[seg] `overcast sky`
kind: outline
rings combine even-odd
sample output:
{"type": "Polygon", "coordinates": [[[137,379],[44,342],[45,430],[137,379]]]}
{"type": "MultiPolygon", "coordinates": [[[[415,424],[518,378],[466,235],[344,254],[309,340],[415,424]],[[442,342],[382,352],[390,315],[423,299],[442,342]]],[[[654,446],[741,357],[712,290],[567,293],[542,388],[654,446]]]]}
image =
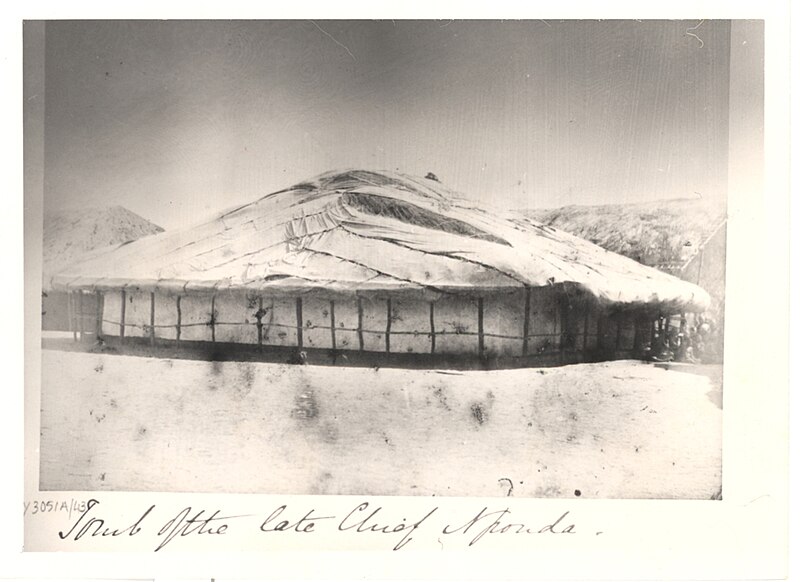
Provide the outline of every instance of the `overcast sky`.
{"type": "Polygon", "coordinates": [[[45,97],[45,209],[90,204],[120,204],[169,229],[194,222],[214,211],[250,200],[328,170],[340,168],[396,169],[413,174],[436,173],[444,183],[470,197],[507,208],[542,207],[699,196],[724,197],[727,167],[730,24],[723,21],[506,21],[428,21],[130,22],[48,22],[46,26],[45,97]]]}

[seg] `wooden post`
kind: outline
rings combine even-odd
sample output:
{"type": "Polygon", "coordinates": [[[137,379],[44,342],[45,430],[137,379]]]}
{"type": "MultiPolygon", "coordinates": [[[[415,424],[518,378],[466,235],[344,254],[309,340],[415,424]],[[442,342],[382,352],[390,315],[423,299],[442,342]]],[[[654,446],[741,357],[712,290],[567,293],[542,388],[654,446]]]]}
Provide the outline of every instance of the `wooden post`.
{"type": "Polygon", "coordinates": [[[176,341],[180,341],[181,337],[181,321],[182,317],[181,306],[181,297],[179,294],[176,299],[177,316],[176,333],[176,341]]]}
{"type": "Polygon", "coordinates": [[[151,346],[155,345],[155,292],[151,292],[150,295],[151,302],[150,323],[150,342],[151,346]]]}
{"type": "Polygon", "coordinates": [[[335,304],[334,300],[330,300],[330,313],[331,335],[331,346],[334,351],[337,347],[336,344],[336,339],[335,316],[335,304]]]}
{"type": "Polygon", "coordinates": [[[216,342],[216,338],[215,329],[216,321],[215,303],[216,295],[214,294],[211,299],[211,314],[210,323],[212,339],[212,342],[216,342]]]}
{"type": "Polygon", "coordinates": [[[98,340],[102,337],[103,309],[103,295],[100,291],[96,291],[96,328],[95,333],[98,340]]]}
{"type": "Polygon", "coordinates": [[[126,303],[127,299],[125,290],[123,288],[120,293],[121,293],[121,303],[120,326],[120,342],[123,343],[125,336],[125,323],[126,303]]]}
{"type": "Polygon", "coordinates": [[[526,285],[525,290],[524,316],[523,327],[523,336],[522,355],[527,357],[529,348],[530,322],[530,308],[531,290],[530,286],[526,285]]]}
{"type": "Polygon", "coordinates": [[[78,292],[78,298],[77,319],[81,342],[84,338],[84,334],[83,297],[84,293],[81,289],[78,292]]]}
{"type": "Polygon", "coordinates": [[[392,309],[391,300],[390,297],[387,301],[387,322],[385,338],[386,352],[389,353],[390,351],[390,339],[392,319],[392,309]]]}
{"type": "Polygon", "coordinates": [[[263,325],[262,321],[263,313],[263,297],[259,296],[258,306],[258,310],[256,314],[257,318],[257,334],[258,344],[260,347],[263,343],[263,325]]]}
{"type": "Polygon", "coordinates": [[[435,322],[435,304],[432,300],[430,303],[430,311],[429,315],[430,321],[431,348],[431,354],[435,353],[436,345],[435,322]]]}
{"type": "Polygon", "coordinates": [[[357,332],[359,344],[359,352],[364,350],[363,322],[363,309],[362,298],[358,296],[357,305],[358,320],[357,323],[357,332]]]}
{"type": "Polygon", "coordinates": [[[648,318],[650,330],[650,347],[651,351],[655,350],[656,348],[657,323],[657,321],[652,320],[652,314],[648,314],[648,318]]]}
{"type": "Polygon", "coordinates": [[[478,342],[479,356],[482,357],[484,356],[484,313],[483,298],[479,296],[478,301],[478,342]]]}
{"type": "Polygon", "coordinates": [[[297,347],[302,349],[303,345],[303,313],[302,298],[298,297],[296,300],[296,313],[297,335],[297,347]]]}
{"type": "Polygon", "coordinates": [[[562,353],[565,351],[566,347],[567,339],[569,332],[569,299],[565,296],[561,296],[559,300],[559,317],[561,330],[560,339],[560,344],[559,346],[562,353]]]}
{"type": "Polygon", "coordinates": [[[68,318],[70,330],[73,335],[73,341],[77,341],[77,335],[74,314],[74,300],[72,291],[67,292],[68,303],[67,307],[68,309],[68,318]]]}

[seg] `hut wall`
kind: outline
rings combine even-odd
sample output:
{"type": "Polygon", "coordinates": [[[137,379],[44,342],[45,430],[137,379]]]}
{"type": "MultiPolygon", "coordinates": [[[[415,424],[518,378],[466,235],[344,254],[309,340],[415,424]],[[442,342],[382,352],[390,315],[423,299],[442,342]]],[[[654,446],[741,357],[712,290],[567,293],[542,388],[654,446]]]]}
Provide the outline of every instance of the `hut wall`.
{"type": "Polygon", "coordinates": [[[620,351],[630,351],[634,349],[635,345],[636,327],[634,314],[627,312],[619,316],[617,323],[619,331],[617,350],[620,351]]]}
{"type": "Polygon", "coordinates": [[[125,312],[125,335],[128,337],[150,337],[151,310],[151,296],[149,291],[144,291],[133,288],[126,289],[125,298],[126,303],[125,312]]]}
{"type": "Polygon", "coordinates": [[[212,299],[211,295],[194,295],[188,294],[181,296],[181,341],[212,341],[211,319],[212,299]]]}
{"type": "Polygon", "coordinates": [[[532,288],[531,295],[529,333],[529,354],[544,353],[559,350],[561,339],[561,326],[559,310],[559,295],[554,288],[548,287],[532,288]]]}
{"type": "Polygon", "coordinates": [[[42,329],[48,331],[70,331],[68,296],[67,292],[55,291],[52,290],[42,294],[42,329]]]}
{"type": "Polygon", "coordinates": [[[373,297],[364,297],[362,300],[364,351],[385,351],[386,347],[387,310],[387,304],[386,300],[373,297]]]}
{"type": "Polygon", "coordinates": [[[250,344],[258,344],[258,334],[256,313],[258,309],[258,298],[241,291],[225,291],[217,294],[214,299],[215,317],[215,342],[222,342],[250,344]]]}
{"type": "Polygon", "coordinates": [[[492,294],[484,298],[484,335],[485,355],[489,357],[506,356],[518,356],[522,354],[525,326],[524,322],[526,294],[524,288],[509,292],[492,294]]]}
{"type": "Polygon", "coordinates": [[[613,351],[616,349],[617,327],[617,319],[611,317],[606,313],[600,313],[600,326],[599,349],[603,351],[613,351]]]}
{"type": "Polygon", "coordinates": [[[469,297],[458,297],[444,296],[435,302],[436,353],[479,355],[478,329],[478,304],[476,300],[469,297]]]}
{"type": "Polygon", "coordinates": [[[588,313],[586,319],[586,350],[596,350],[599,344],[598,325],[598,321],[600,318],[599,312],[595,309],[588,307],[587,308],[588,313]]]}
{"type": "Polygon", "coordinates": [[[155,302],[154,306],[155,310],[154,319],[155,325],[154,329],[156,338],[171,340],[177,339],[177,329],[178,317],[177,296],[158,292],[154,296],[155,302]]]}
{"type": "MultiPolygon", "coordinates": [[[[431,353],[431,347],[430,302],[422,300],[404,299],[392,299],[391,352],[424,353],[431,353]]],[[[436,347],[438,350],[438,339],[436,347]]]]}
{"type": "Polygon", "coordinates": [[[358,327],[358,303],[356,299],[350,300],[335,300],[335,312],[336,342],[337,349],[348,350],[359,350],[358,327]]]}
{"type": "MultiPolygon", "coordinates": [[[[480,355],[479,300],[475,297],[445,295],[433,302],[416,298],[367,296],[347,298],[305,295],[301,297],[303,348],[324,350],[360,350],[363,337],[363,351],[381,353],[387,351],[386,332],[390,327],[389,352],[396,353],[480,355]],[[432,307],[435,342],[432,346],[431,309],[432,307]],[[359,303],[361,307],[361,335],[359,331],[359,303]]],[[[649,321],[642,312],[606,313],[593,303],[571,302],[558,289],[547,288],[516,289],[483,296],[483,357],[523,357],[525,301],[529,295],[528,356],[561,361],[582,361],[587,358],[627,357],[632,352],[640,354],[649,338],[649,321]]],[[[160,339],[188,342],[212,342],[255,345],[259,342],[258,313],[261,308],[261,343],[266,346],[297,347],[298,297],[273,297],[240,291],[208,295],[181,294],[179,308],[177,295],[159,292],[154,295],[155,336],[160,339]],[[180,312],[180,338],[177,333],[180,312]],[[212,328],[212,301],[214,312],[212,328]]],[[[130,337],[150,337],[151,292],[128,288],[125,292],[125,336],[130,337]]],[[[104,293],[103,334],[118,337],[120,330],[121,292],[104,293]]]]}
{"type": "Polygon", "coordinates": [[[264,311],[262,318],[262,341],[263,345],[286,346],[297,346],[297,334],[296,301],[292,298],[278,298],[266,296],[262,296],[262,307],[264,311]]]}
{"type": "Polygon", "coordinates": [[[102,331],[104,335],[111,336],[120,336],[121,304],[122,299],[120,291],[112,291],[104,293],[103,302],[103,316],[102,331]]]}
{"type": "Polygon", "coordinates": [[[586,327],[586,315],[589,308],[585,303],[567,303],[564,308],[564,313],[566,317],[566,321],[562,323],[564,329],[563,340],[563,349],[570,352],[579,352],[583,350],[583,338],[586,327]]]}

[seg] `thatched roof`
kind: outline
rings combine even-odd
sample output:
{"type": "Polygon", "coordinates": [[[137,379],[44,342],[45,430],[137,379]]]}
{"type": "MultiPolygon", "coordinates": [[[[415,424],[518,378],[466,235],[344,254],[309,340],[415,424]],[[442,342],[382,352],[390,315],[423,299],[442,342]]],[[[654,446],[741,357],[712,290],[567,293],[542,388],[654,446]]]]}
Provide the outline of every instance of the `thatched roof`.
{"type": "Polygon", "coordinates": [[[147,236],[163,232],[163,228],[121,206],[50,211],[45,214],[43,224],[43,285],[46,292],[49,288],[53,274],[73,264],[82,260],[95,251],[112,247],[147,236]]]}
{"type": "Polygon", "coordinates": [[[679,306],[684,309],[703,309],[709,296],[698,287],[601,248],[575,236],[533,222],[516,213],[499,215],[474,203],[468,202],[436,181],[394,173],[355,171],[328,173],[221,214],[193,228],[164,233],[121,246],[57,275],[52,282],[61,288],[114,289],[126,286],[177,291],[212,292],[230,288],[279,293],[298,293],[318,289],[334,292],[381,291],[416,291],[435,295],[447,293],[484,293],[493,290],[566,283],[605,301],[628,304],[642,303],[679,306]]]}
{"type": "Polygon", "coordinates": [[[724,206],[717,202],[698,199],[675,199],[643,203],[579,206],[575,205],[551,209],[538,209],[522,211],[525,215],[546,225],[574,234],[608,250],[628,257],[641,263],[678,276],[705,243],[725,223],[726,215],[724,206]]]}

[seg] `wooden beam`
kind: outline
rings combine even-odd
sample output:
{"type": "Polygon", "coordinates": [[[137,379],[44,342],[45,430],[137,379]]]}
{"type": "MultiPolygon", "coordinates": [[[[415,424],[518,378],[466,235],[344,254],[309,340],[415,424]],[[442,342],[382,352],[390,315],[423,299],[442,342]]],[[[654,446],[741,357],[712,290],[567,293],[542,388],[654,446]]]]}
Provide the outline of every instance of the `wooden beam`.
{"type": "Polygon", "coordinates": [[[150,295],[151,310],[150,311],[150,341],[151,345],[155,345],[155,292],[151,292],[150,295]]]}
{"type": "Polygon", "coordinates": [[[432,300],[430,303],[430,310],[429,314],[430,324],[431,346],[431,354],[435,353],[436,345],[435,320],[435,304],[432,300]]]}
{"type": "Polygon", "coordinates": [[[483,358],[485,349],[484,342],[484,309],[483,298],[479,297],[477,302],[478,304],[478,340],[479,356],[483,358]]]}
{"type": "Polygon", "coordinates": [[[566,348],[566,342],[569,332],[569,301],[567,297],[562,295],[559,299],[559,316],[561,331],[559,345],[560,350],[563,352],[566,348]]]}
{"type": "Polygon", "coordinates": [[[125,326],[126,304],[127,300],[126,293],[124,289],[120,290],[121,296],[121,303],[120,326],[120,342],[123,343],[125,336],[125,326]]]}
{"type": "Polygon", "coordinates": [[[102,337],[103,309],[104,307],[103,296],[102,292],[96,291],[95,295],[96,299],[96,328],[95,333],[98,340],[102,337]]]}
{"type": "Polygon", "coordinates": [[[260,347],[263,343],[263,325],[262,318],[264,313],[263,310],[263,297],[259,296],[258,305],[258,310],[256,314],[257,320],[257,334],[258,344],[260,347]]]}
{"type": "Polygon", "coordinates": [[[385,339],[386,353],[390,352],[390,340],[392,320],[392,305],[390,297],[387,301],[387,321],[385,339]]]}
{"type": "Polygon", "coordinates": [[[181,297],[179,294],[176,299],[177,316],[176,333],[176,341],[180,341],[181,337],[181,326],[182,320],[181,301],[181,297]]]}
{"type": "Polygon", "coordinates": [[[302,298],[297,296],[296,301],[296,314],[297,336],[297,347],[302,349],[303,345],[303,311],[302,298]]]}
{"type": "Polygon", "coordinates": [[[84,331],[83,297],[84,293],[81,289],[78,293],[78,307],[77,311],[78,315],[78,327],[80,335],[80,339],[83,340],[84,338],[84,331]]]}
{"type": "Polygon", "coordinates": [[[216,342],[216,335],[215,331],[216,319],[216,314],[215,303],[216,295],[212,295],[211,302],[211,314],[210,323],[212,339],[212,342],[216,342]]]}
{"type": "Polygon", "coordinates": [[[73,335],[73,341],[77,341],[77,336],[75,320],[74,313],[74,300],[72,291],[68,291],[67,294],[68,303],[67,307],[68,311],[68,318],[70,330],[73,335]]]}
{"type": "Polygon", "coordinates": [[[527,357],[529,348],[530,322],[530,310],[531,290],[530,286],[526,285],[524,293],[525,297],[524,308],[523,335],[522,355],[527,357]]]}
{"type": "Polygon", "coordinates": [[[335,304],[334,300],[330,300],[330,315],[331,337],[331,346],[334,351],[337,347],[336,342],[335,314],[335,304]]]}
{"type": "Polygon", "coordinates": [[[357,325],[357,331],[359,346],[359,352],[364,350],[363,322],[363,309],[362,298],[358,296],[357,303],[357,312],[358,316],[357,325]]]}

